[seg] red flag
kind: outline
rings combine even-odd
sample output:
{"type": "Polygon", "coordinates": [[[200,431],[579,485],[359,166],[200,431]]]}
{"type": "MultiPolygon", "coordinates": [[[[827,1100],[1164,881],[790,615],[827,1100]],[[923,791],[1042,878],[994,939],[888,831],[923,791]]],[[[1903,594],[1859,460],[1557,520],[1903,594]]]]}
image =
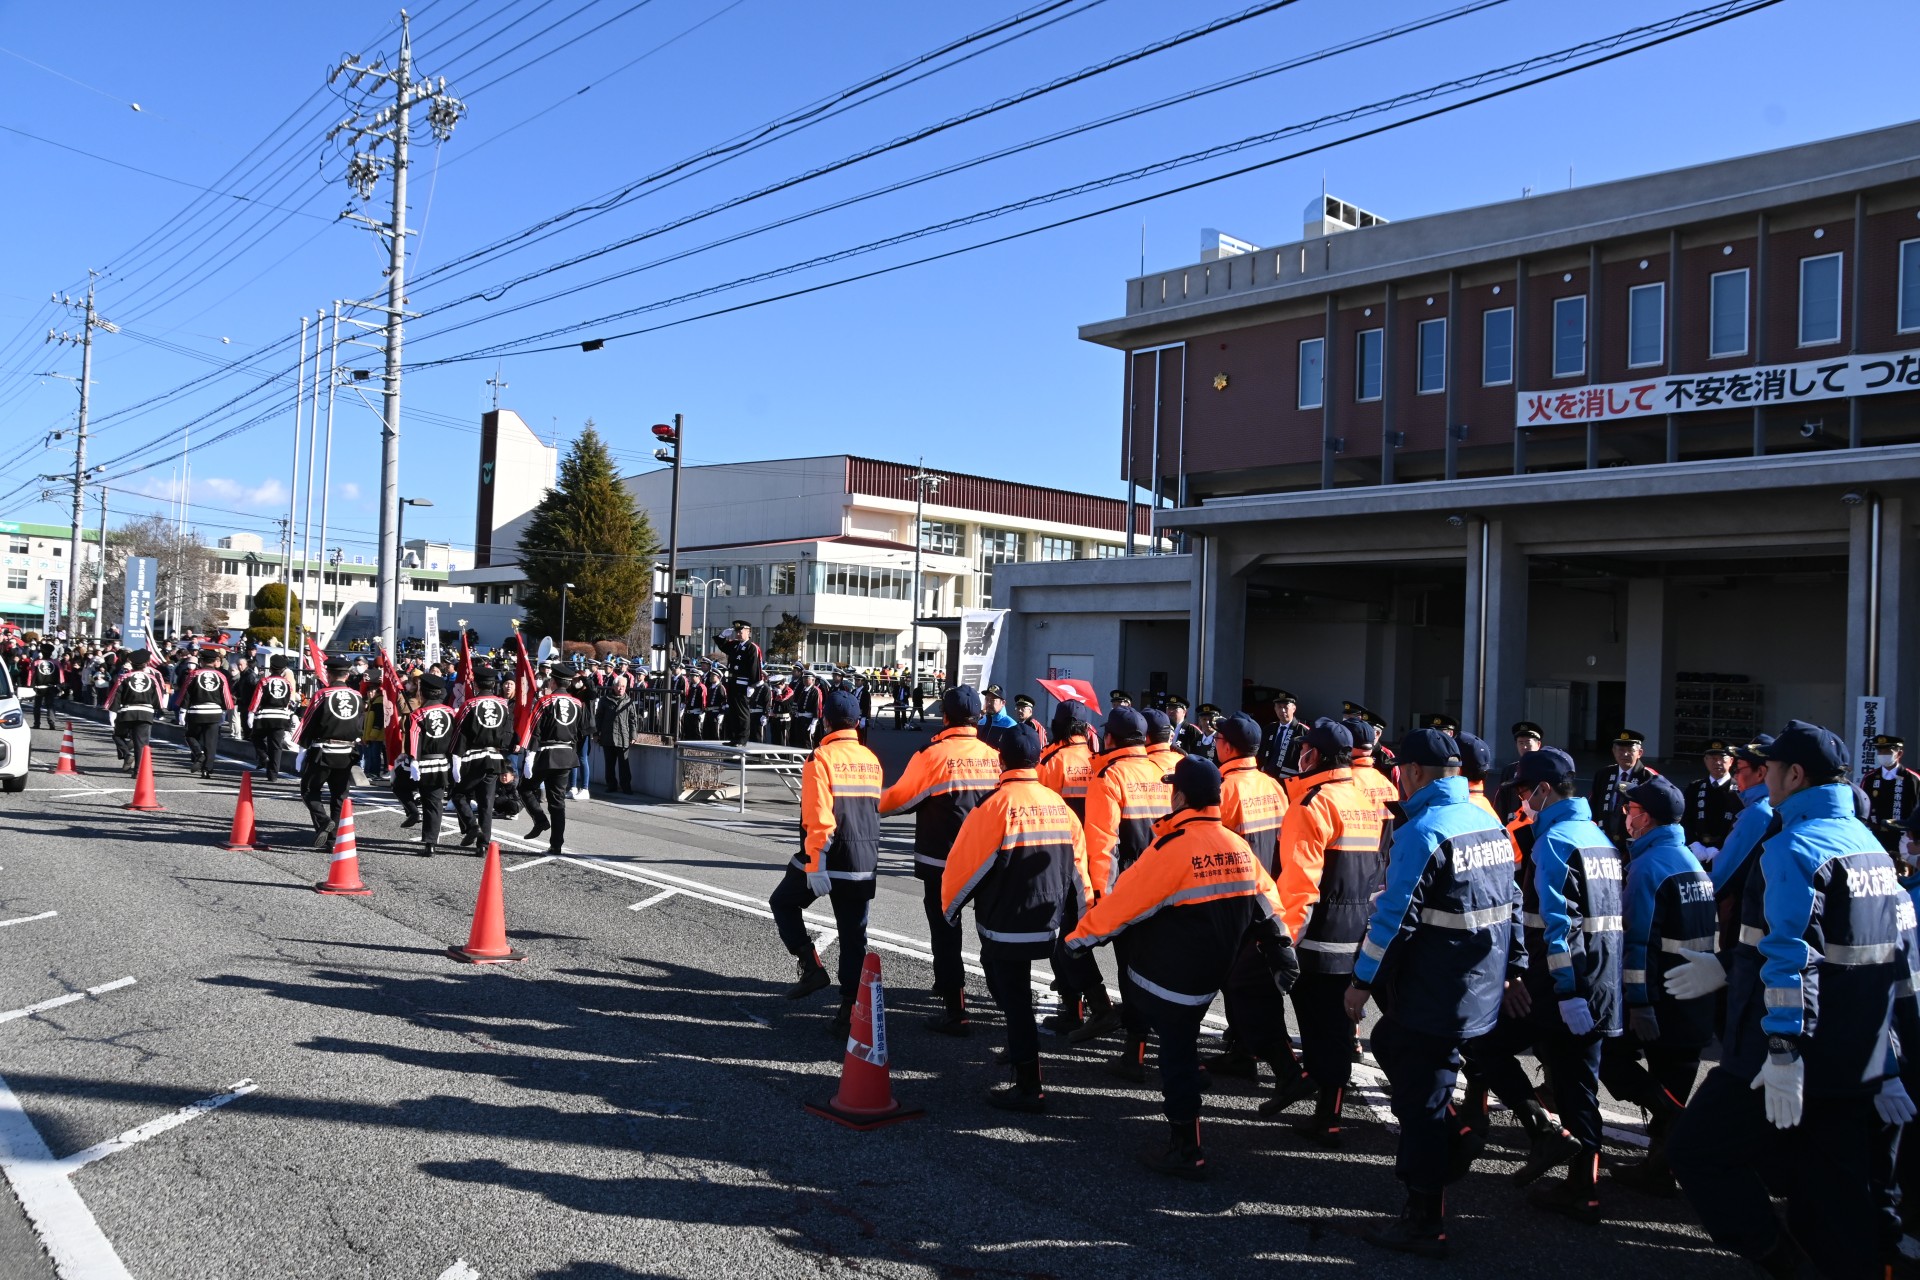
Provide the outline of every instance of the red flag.
{"type": "Polygon", "coordinates": [[[403,747],[404,726],[399,714],[404,691],[398,672],[383,648],[377,651],[383,707],[382,721],[384,729],[388,762],[392,761],[400,755],[403,747]]]}
{"type": "Polygon", "coordinates": [[[460,635],[460,655],[457,669],[458,679],[455,686],[455,706],[463,706],[465,701],[473,695],[475,674],[468,632],[463,628],[460,635]]]}
{"type": "Polygon", "coordinates": [[[534,706],[537,696],[537,682],[535,672],[522,636],[516,631],[513,636],[516,653],[515,733],[517,741],[524,745],[528,740],[534,719],[534,706]]]}
{"type": "Polygon", "coordinates": [[[1076,679],[1060,679],[1052,680],[1041,678],[1036,681],[1043,689],[1059,701],[1078,701],[1086,704],[1095,715],[1103,714],[1094,690],[1089,682],[1076,679]]]}
{"type": "Polygon", "coordinates": [[[317,685],[324,685],[325,659],[324,654],[315,637],[310,633],[307,638],[308,657],[313,667],[313,675],[317,685]]]}

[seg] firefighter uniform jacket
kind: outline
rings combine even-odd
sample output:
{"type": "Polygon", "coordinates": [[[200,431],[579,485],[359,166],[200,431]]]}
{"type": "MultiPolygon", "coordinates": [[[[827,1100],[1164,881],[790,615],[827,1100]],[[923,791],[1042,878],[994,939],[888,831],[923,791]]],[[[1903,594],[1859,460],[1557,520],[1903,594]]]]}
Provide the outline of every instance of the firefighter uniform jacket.
{"type": "Polygon", "coordinates": [[[281,728],[295,718],[297,692],[293,682],[281,673],[270,673],[256,682],[248,707],[249,723],[264,728],[281,728]]]}
{"type": "Polygon", "coordinates": [[[583,703],[565,692],[551,692],[542,696],[535,705],[527,741],[521,744],[523,750],[530,750],[534,756],[533,770],[572,769],[578,765],[580,748],[586,736],[587,717],[583,703]]]}
{"type": "Polygon", "coordinates": [[[51,658],[40,657],[32,660],[28,667],[30,683],[35,689],[52,688],[59,684],[59,667],[51,658]]]}
{"type": "Polygon", "coordinates": [[[1586,999],[1597,1030],[1616,1035],[1624,1024],[1621,1003],[1624,870],[1619,852],[1591,818],[1588,803],[1576,796],[1558,801],[1539,814],[1524,885],[1524,923],[1534,1021],[1543,1025],[1561,1026],[1557,1002],[1577,996],[1586,999]]]}
{"type": "Polygon", "coordinates": [[[1084,833],[1080,822],[1058,795],[1043,785],[1034,769],[1015,769],[999,775],[997,786],[965,816],[942,872],[942,904],[948,921],[957,924],[964,904],[973,901],[983,959],[1039,959],[1051,955],[1070,902],[1082,911],[1091,900],[1091,887],[1086,878],[1084,833]]]}
{"type": "Polygon", "coordinates": [[[1703,1049],[1713,1037],[1716,1000],[1710,996],[1681,1001],[1665,993],[1665,974],[1682,962],[1681,950],[1713,952],[1717,922],[1711,879],[1688,848],[1680,824],[1658,825],[1634,841],[1627,866],[1624,917],[1623,997],[1628,1008],[1653,1006],[1660,1029],[1659,1044],[1671,1048],[1703,1049]]]}
{"type": "Polygon", "coordinates": [[[1094,760],[1092,749],[1083,737],[1075,737],[1051,744],[1042,751],[1037,772],[1040,781],[1059,795],[1078,818],[1084,822],[1089,783],[1093,774],[1094,760]]]}
{"type": "Polygon", "coordinates": [[[1722,847],[1744,807],[1739,789],[1730,775],[1720,781],[1704,778],[1689,784],[1684,793],[1686,802],[1683,821],[1686,842],[1717,850],[1722,847]]]}
{"type": "Polygon", "coordinates": [[[1805,1091],[1810,1095],[1870,1095],[1893,1070],[1889,1031],[1897,1031],[1905,1044],[1920,1043],[1920,1022],[1915,1009],[1915,968],[1919,967],[1913,901],[1899,884],[1890,858],[1855,815],[1851,788],[1845,782],[1798,791],[1777,808],[1782,830],[1764,841],[1744,891],[1739,939],[1728,960],[1727,1016],[1722,1062],[1729,1071],[1756,1074],[1768,1054],[1768,1036],[1796,1038],[1805,1067],[1805,1091]]]}
{"type": "Polygon", "coordinates": [[[1162,817],[1154,826],[1152,843],[1118,885],[1085,913],[1067,941],[1068,949],[1086,949],[1128,931],[1127,974],[1145,992],[1176,1004],[1205,1007],[1225,983],[1237,955],[1250,931],[1271,970],[1297,972],[1297,960],[1280,921],[1276,888],[1243,839],[1222,826],[1218,806],[1184,810],[1162,817]]]}
{"type": "Polygon", "coordinates": [[[920,880],[940,883],[956,837],[970,812],[993,791],[1001,776],[998,752],[981,742],[973,725],[945,728],[929,745],[914,754],[901,777],[881,795],[878,808],[882,816],[909,810],[915,814],[915,874],[920,880]]]}
{"type": "Polygon", "coordinates": [[[296,731],[296,745],[316,757],[326,768],[340,769],[349,768],[357,755],[364,728],[365,705],[361,693],[349,685],[322,686],[314,694],[296,731]]]}
{"type": "Polygon", "coordinates": [[[150,722],[156,718],[170,695],[170,691],[162,677],[151,668],[131,668],[120,675],[110,690],[105,705],[110,718],[115,721],[150,722]]]}
{"type": "Polygon", "coordinates": [[[1351,770],[1353,782],[1372,797],[1380,809],[1383,823],[1388,820],[1392,807],[1399,803],[1398,785],[1378,767],[1372,753],[1356,751],[1353,756],[1351,770]]]}
{"type": "Polygon", "coordinates": [[[1106,894],[1153,840],[1154,823],[1171,808],[1171,786],[1162,780],[1167,771],[1149,761],[1145,746],[1124,746],[1105,754],[1097,763],[1088,788],[1086,831],[1090,881],[1096,894],[1106,894]]]}
{"type": "Polygon", "coordinates": [[[826,734],[802,766],[802,806],[803,850],[793,858],[791,865],[805,874],[825,870],[838,888],[858,888],[869,898],[874,894],[878,847],[878,807],[882,791],[882,770],[875,755],[858,741],[857,729],[839,729],[826,734]]]}
{"type": "Polygon", "coordinates": [[[1871,827],[1883,847],[1890,852],[1897,850],[1905,821],[1920,800],[1920,775],[1902,765],[1889,769],[1874,768],[1861,783],[1871,802],[1871,827]]]}
{"type": "Polygon", "coordinates": [[[182,695],[181,703],[184,715],[189,721],[223,717],[234,709],[235,701],[229,680],[225,672],[216,667],[201,666],[195,669],[188,677],[182,695]]]}
{"type": "Polygon", "coordinates": [[[405,749],[419,770],[419,783],[425,787],[445,787],[450,780],[451,757],[458,723],[456,713],[441,701],[420,706],[408,716],[405,728],[405,749]]]}
{"type": "Polygon", "coordinates": [[[1260,770],[1256,758],[1239,757],[1221,767],[1222,789],[1221,813],[1223,824],[1245,840],[1270,877],[1277,878],[1276,852],[1282,820],[1288,809],[1288,799],[1280,784],[1260,770]]]}
{"type": "Polygon", "coordinates": [[[505,698],[492,694],[480,694],[469,698],[459,712],[451,749],[462,777],[477,777],[489,770],[497,773],[513,744],[513,707],[505,698]]]}
{"type": "Polygon", "coordinates": [[[1601,827],[1610,840],[1621,843],[1625,841],[1624,817],[1627,791],[1657,775],[1657,771],[1643,764],[1638,764],[1630,770],[1623,770],[1617,765],[1610,765],[1597,772],[1592,783],[1588,799],[1592,820],[1601,827]]]}
{"type": "Polygon", "coordinates": [[[1747,881],[1755,864],[1753,856],[1762,842],[1777,828],[1770,800],[1764,783],[1759,783],[1741,794],[1746,805],[1710,868],[1720,921],[1720,952],[1729,953],[1738,941],[1741,907],[1747,881]]]}
{"type": "Polygon", "coordinates": [[[1172,772],[1184,755],[1169,742],[1149,744],[1147,748],[1147,760],[1160,770],[1162,778],[1172,772]]]}
{"type": "Polygon", "coordinates": [[[1355,780],[1353,769],[1342,765],[1288,780],[1291,797],[1280,832],[1278,887],[1284,927],[1294,940],[1304,972],[1344,974],[1354,972],[1356,957],[1368,929],[1372,895],[1383,886],[1386,868],[1382,839],[1383,819],[1372,796],[1355,780]]]}
{"type": "Polygon", "coordinates": [[[728,656],[728,677],[732,684],[750,687],[763,679],[763,650],[759,644],[750,640],[737,640],[729,636],[720,636],[715,642],[717,648],[728,656]]]}
{"type": "Polygon", "coordinates": [[[1354,984],[1373,989],[1382,1008],[1409,1028],[1446,1039],[1465,1040],[1487,1033],[1497,1021],[1505,980],[1526,967],[1525,949],[1510,945],[1519,921],[1520,896],[1506,833],[1470,801],[1466,780],[1441,776],[1394,809],[1396,820],[1385,889],[1375,904],[1354,970],[1354,984]]]}

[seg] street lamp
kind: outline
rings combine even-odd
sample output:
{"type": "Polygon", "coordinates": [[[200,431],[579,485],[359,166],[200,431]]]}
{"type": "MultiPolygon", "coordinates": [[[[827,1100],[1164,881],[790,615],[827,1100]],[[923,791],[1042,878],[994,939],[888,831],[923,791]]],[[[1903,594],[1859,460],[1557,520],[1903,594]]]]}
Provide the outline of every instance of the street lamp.
{"type": "MultiPolygon", "coordinates": [[[[343,547],[336,547],[331,550],[330,561],[333,568],[333,576],[334,630],[339,624],[340,613],[339,599],[344,553],[343,547]]],[[[333,638],[330,630],[329,639],[333,638]]]]}
{"type": "MultiPolygon", "coordinates": [[[[397,594],[403,593],[406,582],[404,563],[406,555],[406,544],[404,536],[404,522],[407,506],[430,507],[435,505],[431,499],[401,497],[399,501],[399,505],[396,522],[396,588],[397,594]]],[[[400,612],[396,603],[396,615],[400,612]]]]}
{"type": "Polygon", "coordinates": [[[690,584],[699,584],[702,595],[702,605],[700,631],[703,651],[706,643],[708,614],[712,593],[715,587],[721,588],[720,595],[731,595],[731,585],[725,579],[715,578],[704,578],[694,575],[689,575],[686,580],[690,584]]]}
{"type": "Polygon", "coordinates": [[[566,662],[565,639],[566,612],[568,592],[574,588],[575,584],[567,582],[562,584],[562,594],[559,629],[558,649],[561,660],[566,662]]]}

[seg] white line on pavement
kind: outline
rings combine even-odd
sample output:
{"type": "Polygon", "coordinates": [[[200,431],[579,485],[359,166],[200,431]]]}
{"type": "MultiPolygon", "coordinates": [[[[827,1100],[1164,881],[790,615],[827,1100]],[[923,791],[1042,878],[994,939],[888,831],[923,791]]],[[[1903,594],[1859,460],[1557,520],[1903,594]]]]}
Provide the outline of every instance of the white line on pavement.
{"type": "Polygon", "coordinates": [[[135,984],[135,979],[130,976],[78,992],[74,992],[11,1011],[0,1013],[0,1023],[34,1015],[43,1011],[135,984]]]}
{"type": "Polygon", "coordinates": [[[59,913],[51,910],[35,915],[0,921],[0,927],[4,927],[32,922],[55,917],[59,913]]]}
{"type": "Polygon", "coordinates": [[[515,871],[553,861],[553,857],[549,855],[532,859],[510,866],[504,867],[503,871],[508,872],[515,871]]]}
{"type": "Polygon", "coordinates": [[[61,1159],[57,1163],[58,1171],[69,1175],[87,1165],[179,1126],[256,1090],[257,1086],[248,1078],[231,1084],[227,1092],[201,1100],[61,1159]]]}
{"type": "Polygon", "coordinates": [[[628,910],[639,911],[679,894],[679,890],[669,888],[655,894],[640,902],[631,904],[628,910]]]}
{"type": "Polygon", "coordinates": [[[479,1280],[480,1272],[463,1259],[456,1259],[454,1263],[442,1273],[436,1280],[479,1280]]]}
{"type": "Polygon", "coordinates": [[[72,1183],[60,1169],[11,1087],[0,1077],[0,1166],[62,1280],[132,1280],[131,1276],[72,1183]]]}

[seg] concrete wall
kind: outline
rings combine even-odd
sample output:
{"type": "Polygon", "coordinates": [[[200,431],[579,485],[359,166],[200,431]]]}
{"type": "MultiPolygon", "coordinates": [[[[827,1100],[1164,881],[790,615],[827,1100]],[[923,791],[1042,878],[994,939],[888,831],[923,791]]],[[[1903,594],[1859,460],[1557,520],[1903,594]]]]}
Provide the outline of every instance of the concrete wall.
{"type": "Polygon", "coordinates": [[[1010,692],[1039,692],[1034,680],[1048,674],[1050,657],[1069,655],[1092,660],[1076,677],[1090,679],[1105,706],[1107,691],[1120,686],[1139,693],[1150,670],[1168,671],[1170,692],[1192,695],[1188,665],[1189,621],[1194,567],[1192,557],[1172,555],[1001,566],[998,571],[1013,604],[992,674],[1010,692]],[[1152,630],[1136,624],[1154,622],[1152,630]]]}
{"type": "Polygon", "coordinates": [[[499,419],[494,480],[492,560],[495,564],[513,561],[520,535],[536,506],[556,484],[558,450],[544,443],[516,413],[502,409],[499,419]]]}
{"type": "MultiPolygon", "coordinates": [[[[746,465],[697,466],[682,468],[679,543],[682,547],[725,546],[839,535],[846,532],[846,460],[837,456],[782,460],[746,465]]],[[[623,482],[639,507],[647,511],[656,531],[664,538],[669,525],[672,469],[665,467],[625,478],[623,482]]]]}

